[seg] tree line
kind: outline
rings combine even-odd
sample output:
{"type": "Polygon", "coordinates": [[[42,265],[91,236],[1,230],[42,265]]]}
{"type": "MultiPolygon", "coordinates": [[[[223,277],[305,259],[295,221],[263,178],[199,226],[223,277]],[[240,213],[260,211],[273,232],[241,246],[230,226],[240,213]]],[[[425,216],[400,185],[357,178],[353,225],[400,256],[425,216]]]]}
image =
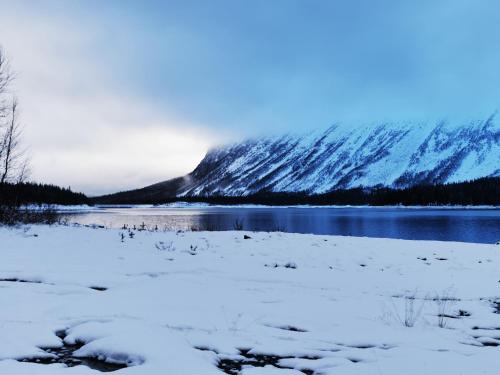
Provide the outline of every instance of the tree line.
{"type": "Polygon", "coordinates": [[[384,187],[368,189],[364,188],[340,189],[324,194],[309,194],[305,192],[292,193],[288,192],[277,193],[264,191],[246,196],[225,196],[221,195],[209,196],[173,197],[161,199],[153,199],[122,196],[118,199],[112,199],[105,197],[89,198],[82,193],[73,192],[70,188],[64,188],[49,184],[30,183],[26,182],[0,184],[0,205],[53,204],[69,205],[88,204],[161,204],[181,201],[195,203],[203,203],[227,205],[250,204],[277,205],[369,205],[373,206],[396,205],[410,206],[415,205],[500,205],[500,177],[487,177],[470,181],[440,185],[421,185],[400,189],[395,189],[384,187]]]}
{"type": "Polygon", "coordinates": [[[49,184],[44,184],[29,182],[21,182],[17,183],[0,183],[0,206],[19,206],[31,204],[42,205],[52,204],[67,205],[91,204],[89,200],[84,193],[73,192],[69,187],[65,188],[49,184]]]}
{"type": "Polygon", "coordinates": [[[194,203],[200,202],[204,203],[225,205],[252,204],[275,205],[279,206],[288,205],[367,205],[375,206],[394,205],[403,205],[407,206],[416,205],[500,205],[500,177],[486,177],[470,181],[437,185],[421,185],[400,189],[394,189],[385,187],[371,188],[338,189],[324,194],[311,194],[307,192],[276,192],[262,191],[255,194],[244,196],[226,196],[222,195],[177,197],[173,196],[169,198],[151,198],[151,195],[145,194],[141,196],[134,192],[129,195],[125,192],[91,199],[93,203],[108,204],[158,204],[171,203],[179,201],[194,203]]]}

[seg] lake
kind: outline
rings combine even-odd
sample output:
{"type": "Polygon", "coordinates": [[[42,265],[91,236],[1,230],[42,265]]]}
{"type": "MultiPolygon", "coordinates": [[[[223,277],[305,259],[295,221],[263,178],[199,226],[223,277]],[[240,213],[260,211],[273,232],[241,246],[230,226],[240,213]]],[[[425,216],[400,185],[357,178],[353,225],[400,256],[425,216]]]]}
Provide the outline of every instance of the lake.
{"type": "Polygon", "coordinates": [[[418,240],[435,240],[483,243],[495,243],[500,240],[500,209],[408,208],[354,207],[220,207],[203,206],[199,207],[145,208],[141,207],[119,208],[103,208],[89,212],[65,212],[62,217],[69,221],[81,224],[95,224],[113,228],[120,228],[125,225],[138,228],[143,225],[150,229],[157,227],[160,230],[233,230],[238,227],[250,231],[278,231],[304,233],[394,238],[418,240]]]}

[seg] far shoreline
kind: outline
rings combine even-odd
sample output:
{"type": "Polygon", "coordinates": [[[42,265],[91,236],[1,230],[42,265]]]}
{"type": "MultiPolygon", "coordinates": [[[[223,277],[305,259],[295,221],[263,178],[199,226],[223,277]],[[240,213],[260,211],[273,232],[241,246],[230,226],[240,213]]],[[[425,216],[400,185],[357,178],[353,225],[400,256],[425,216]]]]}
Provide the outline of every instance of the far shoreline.
{"type": "Polygon", "coordinates": [[[27,205],[26,208],[30,210],[37,210],[50,208],[62,213],[69,212],[77,212],[100,211],[110,209],[197,209],[204,208],[241,209],[384,209],[439,210],[500,210],[500,206],[490,205],[411,205],[407,206],[403,205],[277,205],[255,204],[213,204],[201,202],[196,203],[192,202],[179,201],[177,202],[162,204],[110,204],[82,205],[67,205],[35,204],[27,205]]]}

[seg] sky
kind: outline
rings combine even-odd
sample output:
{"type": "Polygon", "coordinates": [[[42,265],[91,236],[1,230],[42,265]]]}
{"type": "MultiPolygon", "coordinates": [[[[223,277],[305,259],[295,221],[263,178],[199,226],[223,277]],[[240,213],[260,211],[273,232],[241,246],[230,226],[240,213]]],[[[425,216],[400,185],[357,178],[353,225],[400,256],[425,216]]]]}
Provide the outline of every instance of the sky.
{"type": "Polygon", "coordinates": [[[500,2],[484,0],[336,0],[180,0],[176,1],[88,0],[0,0],[0,44],[18,75],[13,87],[19,99],[24,127],[24,141],[29,149],[33,180],[58,184],[94,195],[144,186],[191,172],[210,147],[252,136],[307,131],[340,123],[350,126],[388,121],[432,121],[443,118],[454,121],[486,117],[500,107],[500,2]]]}

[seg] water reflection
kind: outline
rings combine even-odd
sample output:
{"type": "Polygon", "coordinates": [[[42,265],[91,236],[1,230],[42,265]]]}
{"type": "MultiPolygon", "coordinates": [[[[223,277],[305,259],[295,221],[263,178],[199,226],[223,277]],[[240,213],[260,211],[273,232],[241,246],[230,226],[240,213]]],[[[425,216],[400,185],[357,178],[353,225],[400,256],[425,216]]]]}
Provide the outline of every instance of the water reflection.
{"type": "Polygon", "coordinates": [[[96,212],[64,214],[69,221],[84,224],[97,224],[118,228],[124,225],[139,227],[143,222],[147,227],[171,230],[234,230],[236,221],[242,221],[244,230],[257,231],[282,231],[304,233],[346,235],[411,239],[446,240],[472,242],[493,243],[500,240],[500,209],[477,209],[469,210],[447,209],[360,208],[253,208],[208,207],[204,208],[150,208],[105,209],[96,212]]]}

